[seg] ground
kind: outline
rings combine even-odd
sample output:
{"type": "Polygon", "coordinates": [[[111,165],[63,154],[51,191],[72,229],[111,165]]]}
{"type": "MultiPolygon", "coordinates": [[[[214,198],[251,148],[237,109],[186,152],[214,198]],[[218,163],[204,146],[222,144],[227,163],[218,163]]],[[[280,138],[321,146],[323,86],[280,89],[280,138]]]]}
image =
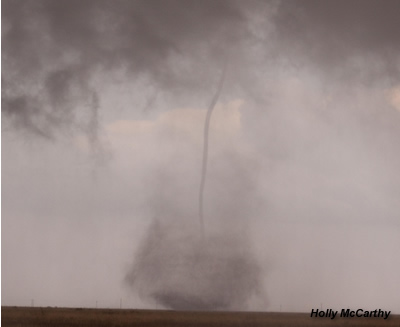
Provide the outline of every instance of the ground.
{"type": "Polygon", "coordinates": [[[386,320],[379,318],[336,318],[332,320],[328,318],[310,318],[310,313],[272,313],[250,312],[186,312],[153,310],[111,309],[54,308],[50,307],[43,308],[21,307],[2,307],[1,314],[1,326],[27,326],[31,327],[46,326],[77,326],[81,327],[98,326],[158,326],[169,327],[176,326],[195,327],[199,326],[216,327],[253,326],[251,327],[264,326],[329,326],[333,325],[340,326],[375,326],[400,327],[400,315],[391,316],[386,320]]]}

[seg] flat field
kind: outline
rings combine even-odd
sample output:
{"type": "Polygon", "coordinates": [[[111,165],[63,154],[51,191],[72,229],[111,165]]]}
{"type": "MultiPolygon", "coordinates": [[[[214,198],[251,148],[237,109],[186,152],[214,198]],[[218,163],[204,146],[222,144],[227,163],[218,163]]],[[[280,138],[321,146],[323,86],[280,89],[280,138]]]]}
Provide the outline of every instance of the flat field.
{"type": "Polygon", "coordinates": [[[263,326],[335,326],[375,326],[400,327],[400,315],[390,316],[386,321],[382,318],[341,318],[337,317],[333,320],[329,318],[310,318],[310,313],[272,313],[250,312],[187,312],[152,310],[112,309],[55,308],[51,307],[43,308],[21,307],[1,307],[1,326],[13,326],[80,326],[84,327],[95,326],[143,326],[147,327],[156,326],[170,327],[174,326],[191,327],[201,326],[216,327],[248,326],[252,327],[263,326]]]}

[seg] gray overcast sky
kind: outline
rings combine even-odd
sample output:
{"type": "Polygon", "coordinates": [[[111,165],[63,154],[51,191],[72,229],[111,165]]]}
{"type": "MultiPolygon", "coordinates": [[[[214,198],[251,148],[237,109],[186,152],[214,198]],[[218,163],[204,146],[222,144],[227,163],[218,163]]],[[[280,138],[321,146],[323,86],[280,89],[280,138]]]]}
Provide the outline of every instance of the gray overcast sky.
{"type": "Polygon", "coordinates": [[[400,171],[400,1],[344,0],[253,1],[203,0],[114,0],[2,0],[2,305],[24,305],[53,306],[112,307],[136,307],[140,308],[169,307],[178,300],[201,297],[201,303],[223,303],[225,309],[262,310],[308,311],[315,307],[381,309],[400,312],[400,171]],[[205,199],[205,223],[215,255],[209,257],[197,247],[191,233],[198,228],[197,201],[200,180],[203,126],[206,112],[225,62],[228,61],[226,79],[211,121],[209,162],[205,199]],[[237,280],[237,288],[231,292],[229,281],[237,280]],[[192,251],[202,258],[192,262],[192,251]]]}

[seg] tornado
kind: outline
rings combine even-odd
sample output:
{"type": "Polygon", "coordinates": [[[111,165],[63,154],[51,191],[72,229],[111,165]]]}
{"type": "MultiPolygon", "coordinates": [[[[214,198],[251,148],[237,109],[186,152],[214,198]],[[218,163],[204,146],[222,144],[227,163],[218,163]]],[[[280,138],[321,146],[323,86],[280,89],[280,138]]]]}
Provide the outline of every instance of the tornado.
{"type": "MultiPolygon", "coordinates": [[[[216,91],[208,108],[204,125],[201,179],[199,191],[198,215],[201,231],[193,224],[193,214],[179,206],[178,200],[169,199],[154,219],[135,257],[135,261],[126,276],[125,280],[128,284],[142,299],[167,309],[197,311],[228,310],[243,310],[248,307],[250,299],[254,297],[264,298],[262,282],[262,272],[249,243],[249,239],[244,235],[231,230],[228,226],[218,231],[212,230],[205,232],[204,215],[204,195],[207,173],[209,130],[212,113],[222,90],[227,70],[227,61],[225,61],[217,87],[216,91]]],[[[233,224],[239,211],[234,209],[228,202],[226,211],[232,213],[231,224],[233,224]]]]}
{"type": "Polygon", "coordinates": [[[201,179],[199,191],[199,218],[200,222],[201,234],[204,241],[205,238],[204,212],[204,192],[207,172],[208,154],[209,132],[209,128],[212,114],[213,110],[222,90],[225,79],[227,66],[227,60],[226,60],[222,71],[220,79],[218,84],[217,89],[207,110],[205,122],[204,126],[203,147],[202,166],[201,175],[201,179]]]}

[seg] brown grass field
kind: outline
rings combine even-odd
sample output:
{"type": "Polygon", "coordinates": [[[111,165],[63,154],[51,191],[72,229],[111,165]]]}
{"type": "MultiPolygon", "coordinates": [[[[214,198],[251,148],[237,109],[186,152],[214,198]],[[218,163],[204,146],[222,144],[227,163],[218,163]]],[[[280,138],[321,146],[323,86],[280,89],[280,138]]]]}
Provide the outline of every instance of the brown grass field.
{"type": "Polygon", "coordinates": [[[63,308],[1,307],[1,325],[5,327],[10,326],[80,326],[84,327],[95,326],[143,326],[147,327],[156,326],[163,326],[167,327],[178,326],[192,327],[201,326],[217,327],[246,326],[254,327],[261,326],[327,326],[393,326],[400,327],[400,315],[391,316],[386,320],[379,318],[344,318],[336,317],[333,321],[329,318],[310,318],[310,313],[272,313],[250,312],[190,312],[120,309],[97,309],[63,308]]]}

